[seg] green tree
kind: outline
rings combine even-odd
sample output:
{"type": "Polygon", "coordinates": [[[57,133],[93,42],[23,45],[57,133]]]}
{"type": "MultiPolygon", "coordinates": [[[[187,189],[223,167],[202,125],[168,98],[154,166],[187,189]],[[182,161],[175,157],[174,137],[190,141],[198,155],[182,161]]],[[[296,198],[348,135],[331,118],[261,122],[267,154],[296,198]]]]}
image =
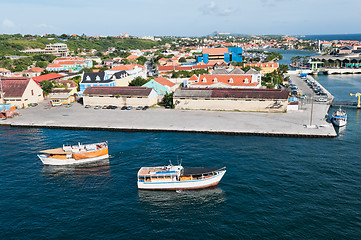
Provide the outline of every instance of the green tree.
{"type": "Polygon", "coordinates": [[[166,106],[171,106],[169,107],[174,108],[173,99],[173,93],[166,93],[164,96],[163,100],[163,104],[166,106]]]}
{"type": "Polygon", "coordinates": [[[243,67],[242,69],[245,73],[246,72],[250,69],[252,68],[253,69],[257,71],[261,71],[261,68],[260,67],[252,66],[245,66],[247,67],[243,67]]]}
{"type": "Polygon", "coordinates": [[[43,61],[40,61],[36,62],[36,67],[45,68],[47,67],[48,63],[49,62],[43,61]]]}
{"type": "Polygon", "coordinates": [[[150,80],[145,79],[141,77],[138,77],[134,79],[129,83],[129,86],[141,86],[148,82],[150,80]]]}
{"type": "Polygon", "coordinates": [[[143,56],[141,56],[137,58],[137,63],[141,65],[144,65],[147,60],[147,58],[143,56]]]}
{"type": "Polygon", "coordinates": [[[186,62],[186,59],[183,57],[181,57],[179,60],[179,62],[184,62],[182,63],[186,62]]]}
{"type": "Polygon", "coordinates": [[[45,95],[47,95],[52,92],[53,84],[53,83],[47,80],[43,81],[39,83],[42,88],[45,95]]]}
{"type": "Polygon", "coordinates": [[[278,67],[278,72],[281,76],[282,75],[288,72],[289,70],[289,66],[288,65],[280,64],[279,69],[278,67]]]}

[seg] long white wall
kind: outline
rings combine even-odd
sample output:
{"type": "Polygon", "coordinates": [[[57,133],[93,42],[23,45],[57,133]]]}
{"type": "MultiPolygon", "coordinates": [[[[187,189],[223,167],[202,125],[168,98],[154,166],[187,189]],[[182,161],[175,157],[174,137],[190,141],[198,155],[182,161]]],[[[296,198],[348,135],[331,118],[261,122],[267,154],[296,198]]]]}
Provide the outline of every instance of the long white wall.
{"type": "Polygon", "coordinates": [[[173,100],[176,109],[204,110],[216,110],[239,111],[253,111],[276,112],[283,112],[287,110],[287,100],[281,101],[281,108],[268,108],[277,101],[275,100],[264,100],[266,101],[254,100],[248,101],[244,99],[212,99],[208,100],[202,99],[186,99],[174,98],[173,100]]]}

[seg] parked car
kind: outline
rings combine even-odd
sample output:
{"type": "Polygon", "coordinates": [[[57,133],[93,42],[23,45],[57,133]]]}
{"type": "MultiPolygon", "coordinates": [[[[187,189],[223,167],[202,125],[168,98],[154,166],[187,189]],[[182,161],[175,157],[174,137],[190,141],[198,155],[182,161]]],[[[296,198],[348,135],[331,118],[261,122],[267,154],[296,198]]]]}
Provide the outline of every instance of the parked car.
{"type": "Polygon", "coordinates": [[[102,107],[98,105],[93,108],[95,109],[100,109],[102,107]]]}
{"type": "Polygon", "coordinates": [[[85,108],[90,108],[92,106],[88,105],[85,105],[85,108]]]}
{"type": "Polygon", "coordinates": [[[321,97],[322,96],[327,96],[327,93],[322,90],[320,92],[321,97]]]}
{"type": "Polygon", "coordinates": [[[31,107],[34,107],[38,106],[38,103],[31,103],[31,107]]]}
{"type": "Polygon", "coordinates": [[[150,106],[145,106],[141,109],[143,110],[147,110],[149,107],[150,106]]]}
{"type": "Polygon", "coordinates": [[[109,106],[105,105],[101,108],[103,109],[107,109],[107,107],[109,106]]]}
{"type": "Polygon", "coordinates": [[[319,98],[314,101],[321,102],[327,102],[327,99],[325,98],[319,98]]]}
{"type": "Polygon", "coordinates": [[[142,106],[139,106],[135,109],[137,110],[141,110],[142,108],[142,106]]]}
{"type": "Polygon", "coordinates": [[[54,102],[50,104],[54,107],[56,106],[60,106],[63,104],[59,102],[54,102]]]}
{"type": "Polygon", "coordinates": [[[128,106],[127,109],[128,110],[132,110],[134,108],[132,106],[128,106]]]}
{"type": "Polygon", "coordinates": [[[124,106],[120,109],[122,110],[126,110],[127,108],[127,106],[124,106]]]}
{"type": "Polygon", "coordinates": [[[307,95],[303,95],[305,94],[302,95],[298,98],[302,99],[306,99],[307,97],[307,95]]]}
{"type": "Polygon", "coordinates": [[[112,108],[113,110],[118,108],[116,107],[118,106],[111,106],[111,110],[112,108]]]}

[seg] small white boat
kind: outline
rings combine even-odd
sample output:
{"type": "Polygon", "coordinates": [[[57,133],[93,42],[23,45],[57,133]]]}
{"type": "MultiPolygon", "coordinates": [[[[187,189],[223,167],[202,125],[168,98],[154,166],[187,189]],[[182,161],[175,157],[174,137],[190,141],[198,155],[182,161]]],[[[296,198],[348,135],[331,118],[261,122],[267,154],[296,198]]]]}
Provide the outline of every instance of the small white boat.
{"type": "Polygon", "coordinates": [[[333,113],[331,120],[334,125],[338,127],[342,127],[346,125],[347,123],[347,116],[346,111],[341,109],[341,106],[338,110],[333,113]]]}
{"type": "Polygon", "coordinates": [[[65,145],[61,148],[51,149],[45,150],[40,152],[38,156],[44,165],[58,165],[56,166],[66,165],[81,164],[90,163],[104,159],[109,158],[108,151],[108,142],[100,142],[102,143],[87,144],[83,145],[79,143],[78,145],[65,145]]]}
{"type": "Polygon", "coordinates": [[[175,166],[171,165],[167,166],[155,167],[142,167],[138,172],[138,180],[137,184],[139,189],[158,190],[168,190],[191,189],[198,189],[216,186],[222,178],[226,172],[226,167],[204,168],[184,168],[180,165],[175,166]]]}

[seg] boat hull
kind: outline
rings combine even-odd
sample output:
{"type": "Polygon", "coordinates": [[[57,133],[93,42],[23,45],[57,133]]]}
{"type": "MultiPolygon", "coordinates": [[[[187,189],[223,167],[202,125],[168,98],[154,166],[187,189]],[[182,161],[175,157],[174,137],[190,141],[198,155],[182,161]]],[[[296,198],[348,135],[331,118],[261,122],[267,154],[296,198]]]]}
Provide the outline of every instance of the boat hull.
{"type": "Polygon", "coordinates": [[[226,170],[222,171],[217,175],[209,178],[199,179],[201,180],[180,181],[158,182],[142,182],[138,181],[138,189],[149,190],[184,190],[208,188],[209,187],[216,186],[225,174],[226,170]]]}
{"type": "Polygon", "coordinates": [[[108,153],[108,148],[103,148],[105,149],[102,149],[94,151],[84,152],[78,153],[74,153],[72,154],[74,159],[76,160],[80,160],[85,159],[98,157],[109,154],[108,153]]]}
{"type": "Polygon", "coordinates": [[[77,160],[73,158],[61,159],[47,157],[44,155],[38,155],[38,156],[44,165],[52,165],[56,166],[71,165],[85,164],[94,162],[108,158],[109,158],[109,155],[107,154],[103,155],[94,157],[86,158],[77,160]]]}
{"type": "Polygon", "coordinates": [[[347,120],[343,120],[336,118],[332,118],[331,120],[334,125],[338,127],[342,127],[346,125],[347,124],[347,120]]]}

